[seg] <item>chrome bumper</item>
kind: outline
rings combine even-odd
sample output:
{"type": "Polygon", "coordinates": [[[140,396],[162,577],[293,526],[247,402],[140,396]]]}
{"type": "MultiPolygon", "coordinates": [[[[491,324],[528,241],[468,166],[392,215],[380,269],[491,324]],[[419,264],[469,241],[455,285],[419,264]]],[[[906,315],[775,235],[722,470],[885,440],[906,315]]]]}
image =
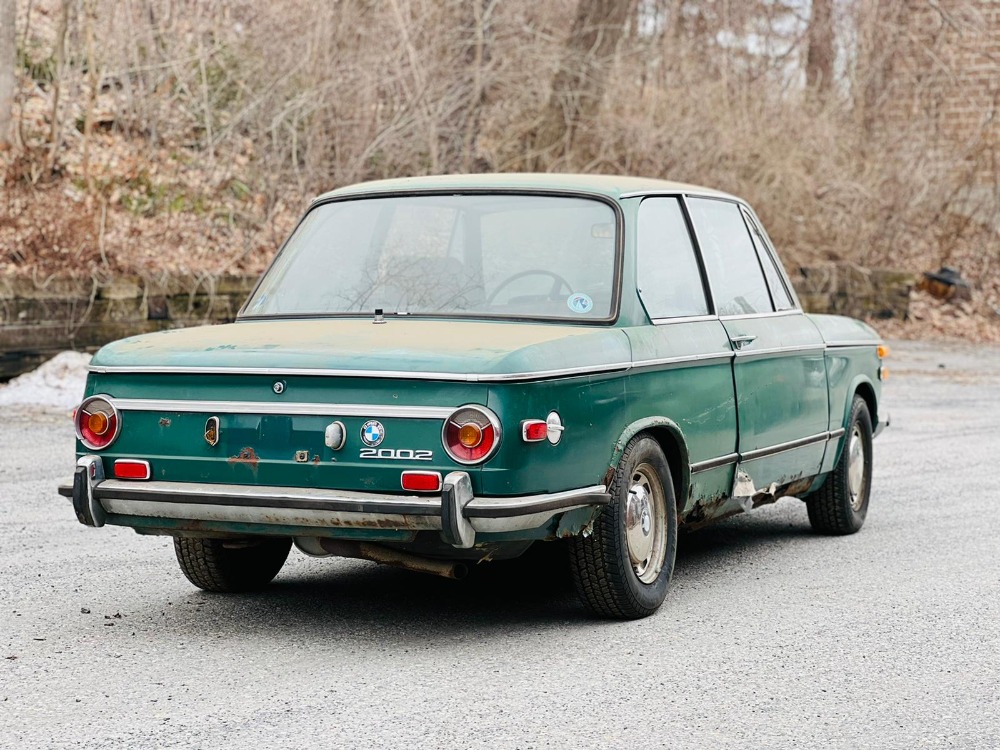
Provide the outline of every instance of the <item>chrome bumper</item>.
{"type": "Polygon", "coordinates": [[[72,484],[60,485],[59,493],[72,499],[77,518],[83,524],[97,527],[105,525],[108,515],[218,522],[328,528],[424,530],[439,531],[446,542],[461,549],[474,546],[476,532],[490,533],[528,530],[542,526],[557,515],[577,508],[605,506],[611,501],[603,484],[555,493],[512,497],[474,498],[468,472],[450,472],[444,479],[441,495],[407,496],[308,488],[251,486],[157,481],[125,481],[105,478],[100,456],[84,456],[78,461],[72,484]]]}

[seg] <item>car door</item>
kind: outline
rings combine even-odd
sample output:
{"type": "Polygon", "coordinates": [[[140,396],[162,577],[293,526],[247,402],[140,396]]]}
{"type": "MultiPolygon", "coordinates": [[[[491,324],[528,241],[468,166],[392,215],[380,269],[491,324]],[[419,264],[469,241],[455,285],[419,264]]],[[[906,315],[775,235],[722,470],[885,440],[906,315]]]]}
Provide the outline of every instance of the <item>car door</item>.
{"type": "Polygon", "coordinates": [[[636,279],[640,300],[653,324],[625,329],[632,348],[633,365],[629,388],[634,420],[662,416],[674,421],[684,434],[691,466],[691,490],[681,511],[696,519],[708,519],[722,512],[721,505],[732,488],[736,458],[737,422],[731,364],[733,353],[725,327],[712,312],[704,277],[679,196],[655,196],[644,198],[638,208],[636,248],[636,279]]]}
{"type": "MultiPolygon", "coordinates": [[[[718,314],[734,350],[733,371],[737,396],[739,469],[758,491],[774,484],[782,487],[819,472],[827,439],[829,405],[824,355],[826,346],[817,328],[800,310],[754,222],[737,201],[691,196],[688,204],[718,314]]],[[[745,482],[734,494],[745,495],[748,490],[745,482]]]]}

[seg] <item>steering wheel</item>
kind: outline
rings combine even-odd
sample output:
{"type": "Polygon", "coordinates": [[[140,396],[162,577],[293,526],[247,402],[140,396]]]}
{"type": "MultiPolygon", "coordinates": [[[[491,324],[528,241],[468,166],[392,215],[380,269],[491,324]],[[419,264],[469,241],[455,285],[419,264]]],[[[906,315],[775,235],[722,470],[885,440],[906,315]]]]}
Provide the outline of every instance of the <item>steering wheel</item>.
{"type": "Polygon", "coordinates": [[[533,275],[540,275],[547,276],[553,279],[553,284],[548,294],[549,299],[553,301],[557,301],[560,295],[558,293],[563,286],[567,289],[569,294],[573,294],[573,289],[567,280],[559,274],[548,270],[540,269],[529,269],[512,275],[500,283],[487,298],[486,304],[491,304],[501,291],[512,283],[522,278],[533,275]]]}

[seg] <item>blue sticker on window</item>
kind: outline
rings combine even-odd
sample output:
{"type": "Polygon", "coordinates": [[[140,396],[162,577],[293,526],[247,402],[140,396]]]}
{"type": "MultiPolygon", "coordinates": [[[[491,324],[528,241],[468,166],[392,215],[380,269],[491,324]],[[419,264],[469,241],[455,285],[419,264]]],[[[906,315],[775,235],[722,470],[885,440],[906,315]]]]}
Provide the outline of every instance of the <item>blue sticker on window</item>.
{"type": "Polygon", "coordinates": [[[583,293],[574,293],[567,298],[567,305],[572,312],[583,314],[590,312],[593,308],[593,300],[587,295],[583,293]]]}

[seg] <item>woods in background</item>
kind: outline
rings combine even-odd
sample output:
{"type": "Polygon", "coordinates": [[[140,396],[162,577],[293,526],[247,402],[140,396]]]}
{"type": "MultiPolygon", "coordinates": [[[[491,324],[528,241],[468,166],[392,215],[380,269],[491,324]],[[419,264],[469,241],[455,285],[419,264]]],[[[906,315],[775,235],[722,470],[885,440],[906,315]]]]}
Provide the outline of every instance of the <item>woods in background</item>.
{"type": "Polygon", "coordinates": [[[925,267],[960,261],[966,276],[988,286],[1000,264],[997,96],[989,107],[975,100],[957,128],[942,110],[941,74],[954,83],[974,60],[985,91],[1000,80],[1000,1],[996,0],[512,0],[342,0],[322,4],[296,0],[0,0],[0,132],[13,144],[3,157],[5,189],[0,216],[0,270],[72,266],[88,273],[142,272],[179,265],[211,274],[234,268],[256,271],[267,261],[309,195],[364,179],[447,172],[539,170],[638,174],[706,184],[745,196],[758,208],[789,264],[845,259],[862,264],[925,267]]]}

